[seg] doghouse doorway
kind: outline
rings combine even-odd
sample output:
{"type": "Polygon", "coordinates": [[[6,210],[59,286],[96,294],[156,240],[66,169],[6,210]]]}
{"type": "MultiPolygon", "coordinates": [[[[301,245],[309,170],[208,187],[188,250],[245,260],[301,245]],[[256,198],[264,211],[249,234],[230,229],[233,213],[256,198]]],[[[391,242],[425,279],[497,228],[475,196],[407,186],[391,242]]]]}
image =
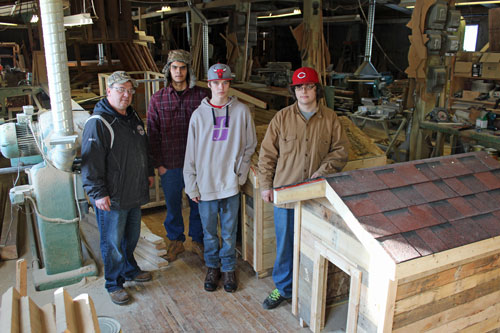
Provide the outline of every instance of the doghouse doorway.
{"type": "Polygon", "coordinates": [[[335,308],[333,314],[337,314],[341,319],[339,320],[345,320],[345,325],[342,327],[334,325],[334,329],[341,331],[343,329],[347,332],[356,332],[359,308],[359,304],[361,285],[361,279],[362,273],[354,264],[347,259],[321,244],[316,243],[315,246],[316,252],[315,252],[313,276],[312,287],[312,295],[310,327],[313,332],[319,332],[325,326],[326,316],[326,308],[328,273],[329,262],[339,270],[339,279],[343,279],[346,275],[349,276],[349,283],[348,298],[343,307],[340,301],[335,308]],[[346,316],[342,315],[342,311],[347,311],[346,316]],[[345,273],[343,276],[341,272],[345,273]]]}

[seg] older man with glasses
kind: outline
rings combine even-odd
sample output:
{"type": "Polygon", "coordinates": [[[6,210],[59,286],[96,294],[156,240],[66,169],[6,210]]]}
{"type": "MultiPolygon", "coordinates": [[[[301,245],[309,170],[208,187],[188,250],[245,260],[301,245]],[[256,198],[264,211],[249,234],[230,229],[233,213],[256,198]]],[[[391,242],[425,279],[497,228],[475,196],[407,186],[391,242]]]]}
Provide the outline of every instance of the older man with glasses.
{"type": "MultiPolygon", "coordinates": [[[[273,202],[273,187],[278,187],[303,181],[307,179],[319,177],[338,172],[343,168],[347,161],[348,153],[348,141],[335,112],[319,102],[323,95],[323,88],[319,81],[317,72],[313,68],[303,67],[295,71],[292,78],[292,83],[289,88],[295,103],[279,111],[271,121],[261,146],[259,158],[259,177],[262,199],[267,202],[273,202]]],[[[263,303],[264,310],[276,308],[282,301],[292,298],[293,244],[294,220],[294,210],[291,204],[274,206],[274,218],[276,238],[277,253],[272,276],[276,287],[263,303]]]]}
{"type": "Polygon", "coordinates": [[[136,81],[123,71],[117,71],[110,75],[107,82],[107,96],[96,104],[93,114],[86,123],[82,137],[82,179],[84,188],[93,205],[100,234],[100,246],[104,267],[105,286],[113,302],[120,305],[129,302],[129,296],[123,285],[126,280],[145,282],[151,280],[151,273],[142,271],[138,266],[133,254],[140,236],[141,214],[141,206],[149,201],[149,188],[153,182],[153,168],[148,148],[148,141],[142,120],[130,105],[137,86],[136,81]]]}

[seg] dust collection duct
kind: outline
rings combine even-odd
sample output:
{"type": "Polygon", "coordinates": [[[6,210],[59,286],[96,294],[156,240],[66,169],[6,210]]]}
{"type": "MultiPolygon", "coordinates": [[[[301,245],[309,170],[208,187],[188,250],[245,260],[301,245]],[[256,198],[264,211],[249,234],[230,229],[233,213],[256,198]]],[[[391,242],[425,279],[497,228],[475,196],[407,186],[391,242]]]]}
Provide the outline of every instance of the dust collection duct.
{"type": "Polygon", "coordinates": [[[0,126],[0,144],[2,152],[7,158],[19,157],[18,162],[33,164],[39,162],[27,161],[26,157],[34,156],[43,157],[43,161],[33,166],[28,171],[29,185],[16,186],[9,191],[10,199],[13,204],[21,204],[29,199],[35,211],[40,249],[36,249],[33,230],[28,228],[32,240],[33,269],[33,281],[37,290],[50,289],[78,282],[85,276],[98,274],[94,260],[84,259],[79,228],[79,222],[87,206],[81,182],[81,176],[74,164],[80,136],[85,121],[90,115],[84,111],[73,111],[74,106],[71,101],[64,26],[63,21],[63,0],[40,0],[40,6],[51,107],[51,112],[39,112],[37,123],[33,119],[33,108],[25,107],[25,113],[17,115],[17,124],[9,123],[0,126]],[[80,133],[75,133],[75,127],[79,129],[80,133]]]}
{"type": "Polygon", "coordinates": [[[373,39],[374,22],[375,12],[376,0],[370,0],[369,5],[368,17],[367,22],[367,29],[365,45],[364,61],[357,69],[354,73],[355,76],[366,76],[370,77],[379,76],[379,74],[371,62],[373,39]]]}

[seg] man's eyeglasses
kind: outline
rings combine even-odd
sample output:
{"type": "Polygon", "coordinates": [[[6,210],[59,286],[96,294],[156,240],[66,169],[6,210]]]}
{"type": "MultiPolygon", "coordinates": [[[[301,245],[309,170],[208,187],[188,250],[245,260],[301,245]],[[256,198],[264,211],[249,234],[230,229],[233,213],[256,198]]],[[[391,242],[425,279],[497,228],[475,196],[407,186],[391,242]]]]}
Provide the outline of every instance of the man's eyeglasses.
{"type": "Polygon", "coordinates": [[[135,93],[135,89],[127,89],[123,87],[111,87],[113,88],[118,91],[118,92],[122,94],[126,92],[130,95],[133,95],[135,93]]]}
{"type": "Polygon", "coordinates": [[[294,86],[294,89],[297,90],[306,90],[308,91],[313,89],[316,85],[314,84],[301,84],[303,85],[298,85],[294,86]]]}

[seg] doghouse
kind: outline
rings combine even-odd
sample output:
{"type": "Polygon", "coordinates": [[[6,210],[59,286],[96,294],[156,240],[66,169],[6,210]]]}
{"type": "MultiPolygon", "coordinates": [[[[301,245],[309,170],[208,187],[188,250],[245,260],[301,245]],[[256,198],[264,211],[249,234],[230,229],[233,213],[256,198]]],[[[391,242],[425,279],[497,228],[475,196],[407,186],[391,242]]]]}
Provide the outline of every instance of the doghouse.
{"type": "Polygon", "coordinates": [[[500,328],[500,163],[482,151],[415,161],[341,173],[328,177],[281,188],[274,190],[276,203],[295,202],[294,281],[292,311],[315,332],[330,324],[325,313],[338,309],[337,304],[343,304],[344,315],[334,314],[337,322],[342,321],[346,332],[418,332],[422,331],[449,332],[463,330],[473,332],[485,332],[500,328]]]}

